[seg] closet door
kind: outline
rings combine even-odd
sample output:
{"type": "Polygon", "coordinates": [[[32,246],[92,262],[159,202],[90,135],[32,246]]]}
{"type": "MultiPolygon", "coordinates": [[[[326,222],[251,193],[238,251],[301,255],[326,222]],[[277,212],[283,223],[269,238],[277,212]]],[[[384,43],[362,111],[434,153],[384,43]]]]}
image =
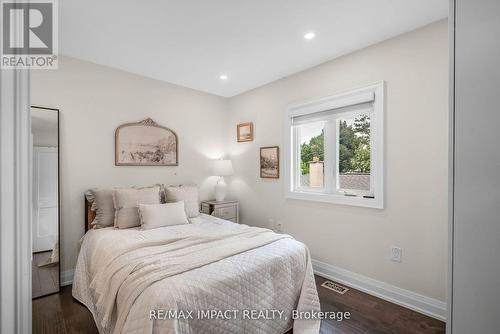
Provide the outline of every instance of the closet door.
{"type": "Polygon", "coordinates": [[[39,252],[52,250],[58,238],[58,155],[57,148],[43,147],[34,147],[33,150],[33,252],[39,252]]]}
{"type": "Polygon", "coordinates": [[[453,221],[452,228],[453,236],[452,279],[450,283],[452,288],[452,310],[449,326],[453,334],[492,333],[500,333],[500,182],[500,44],[498,38],[500,34],[500,0],[455,0],[455,87],[454,136],[453,221]]]}

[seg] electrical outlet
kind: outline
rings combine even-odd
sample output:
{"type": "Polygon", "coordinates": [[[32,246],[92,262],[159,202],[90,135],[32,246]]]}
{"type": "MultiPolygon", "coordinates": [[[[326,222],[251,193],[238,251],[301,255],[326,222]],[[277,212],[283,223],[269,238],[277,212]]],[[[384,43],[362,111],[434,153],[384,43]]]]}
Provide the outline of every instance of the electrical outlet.
{"type": "Polygon", "coordinates": [[[278,220],[276,223],[276,225],[275,232],[280,233],[284,232],[283,231],[283,226],[282,222],[278,220]]]}
{"type": "Polygon", "coordinates": [[[391,249],[390,257],[391,261],[397,262],[401,262],[402,260],[402,250],[401,248],[396,246],[392,246],[391,249]]]}

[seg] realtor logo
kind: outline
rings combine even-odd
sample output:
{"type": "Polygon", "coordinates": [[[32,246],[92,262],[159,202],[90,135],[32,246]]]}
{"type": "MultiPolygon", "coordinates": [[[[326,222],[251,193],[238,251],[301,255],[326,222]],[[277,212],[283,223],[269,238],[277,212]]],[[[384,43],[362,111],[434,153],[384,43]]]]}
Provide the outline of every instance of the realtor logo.
{"type": "Polygon", "coordinates": [[[1,68],[50,69],[57,69],[58,38],[57,33],[57,4],[56,0],[32,1],[1,0],[1,13],[2,23],[1,46],[1,68]]]}

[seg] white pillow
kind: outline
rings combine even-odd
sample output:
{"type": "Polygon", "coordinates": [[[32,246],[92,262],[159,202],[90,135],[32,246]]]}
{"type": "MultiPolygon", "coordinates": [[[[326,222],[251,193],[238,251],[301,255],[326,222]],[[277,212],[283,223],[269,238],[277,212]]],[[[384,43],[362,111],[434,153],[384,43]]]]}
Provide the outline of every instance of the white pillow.
{"type": "Polygon", "coordinates": [[[112,189],[99,189],[95,188],[87,191],[85,195],[88,201],[92,203],[91,210],[97,212],[94,220],[91,224],[96,228],[101,228],[111,226],[113,226],[114,222],[115,209],[114,207],[112,189]]]}
{"type": "Polygon", "coordinates": [[[145,230],[168,226],[185,224],[189,224],[184,208],[184,201],[162,204],[138,204],[138,210],[141,224],[141,228],[145,230]]]}
{"type": "Polygon", "coordinates": [[[121,229],[134,227],[140,225],[140,223],[137,206],[140,204],[160,204],[160,186],[156,186],[137,188],[136,187],[122,188],[117,188],[113,189],[113,197],[115,212],[114,226],[121,229]]]}
{"type": "Polygon", "coordinates": [[[188,217],[191,218],[198,216],[199,214],[198,189],[196,185],[182,185],[178,186],[169,186],[165,187],[166,201],[168,203],[181,201],[185,201],[185,210],[188,217]]]}

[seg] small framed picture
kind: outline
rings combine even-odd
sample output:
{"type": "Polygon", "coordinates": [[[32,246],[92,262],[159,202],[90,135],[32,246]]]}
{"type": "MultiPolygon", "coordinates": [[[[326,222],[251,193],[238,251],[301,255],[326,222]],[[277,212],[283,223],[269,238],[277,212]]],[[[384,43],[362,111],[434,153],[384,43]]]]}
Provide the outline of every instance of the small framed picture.
{"type": "Polygon", "coordinates": [[[260,178],[266,178],[279,179],[280,174],[279,153],[279,146],[273,146],[269,147],[260,147],[260,178]]]}
{"type": "Polygon", "coordinates": [[[242,123],[237,125],[237,140],[238,142],[242,142],[253,141],[254,139],[254,130],[252,121],[247,123],[242,123]]]}

